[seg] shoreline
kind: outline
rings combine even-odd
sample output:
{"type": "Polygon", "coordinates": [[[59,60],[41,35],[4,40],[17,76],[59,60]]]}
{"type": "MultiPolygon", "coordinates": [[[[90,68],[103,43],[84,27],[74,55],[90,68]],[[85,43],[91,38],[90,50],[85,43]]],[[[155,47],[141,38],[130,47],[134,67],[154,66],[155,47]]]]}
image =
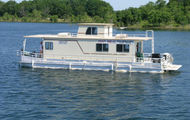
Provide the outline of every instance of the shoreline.
{"type": "Polygon", "coordinates": [[[145,30],[149,29],[157,31],[156,30],[170,31],[190,31],[190,27],[182,26],[178,26],[180,27],[148,27],[144,28],[134,27],[127,27],[128,30],[145,30]]]}
{"type": "MultiPolygon", "coordinates": [[[[121,27],[115,26],[116,29],[121,30],[146,30],[151,29],[149,30],[153,30],[157,31],[155,30],[168,31],[190,31],[190,24],[184,26],[180,25],[179,27],[174,27],[170,25],[162,27],[144,27],[144,28],[140,26],[136,27],[138,26],[131,26],[121,27]]],[[[66,21],[68,22],[59,21],[57,22],[45,21],[41,20],[43,21],[34,22],[36,21],[29,22],[17,21],[0,21],[0,23],[45,23],[60,24],[76,24],[81,22],[70,22],[66,21]]]]}

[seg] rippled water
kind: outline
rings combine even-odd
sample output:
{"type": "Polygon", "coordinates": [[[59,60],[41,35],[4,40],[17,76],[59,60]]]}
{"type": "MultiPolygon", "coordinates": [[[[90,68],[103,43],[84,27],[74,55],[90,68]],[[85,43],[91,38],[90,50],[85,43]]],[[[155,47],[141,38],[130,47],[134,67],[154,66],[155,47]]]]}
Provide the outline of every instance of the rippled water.
{"type": "MultiPolygon", "coordinates": [[[[76,32],[77,26],[75,25],[64,24],[22,23],[0,23],[0,119],[11,120],[27,120],[46,119],[50,120],[75,119],[103,119],[107,120],[112,119],[121,119],[140,120],[155,119],[188,120],[190,117],[190,49],[190,32],[180,31],[155,31],[155,42],[156,52],[167,52],[172,53],[175,59],[175,63],[184,65],[179,72],[168,73],[164,74],[153,74],[131,73],[119,73],[95,71],[79,71],[61,70],[39,69],[29,69],[19,68],[18,63],[19,59],[16,55],[16,51],[22,48],[23,35],[46,33],[55,33],[68,31],[71,32],[76,32]]],[[[30,40],[33,47],[38,48],[39,40],[34,41],[30,40]]],[[[131,33],[135,32],[138,33],[143,31],[121,31],[113,30],[116,32],[131,33]]],[[[145,44],[147,47],[150,43],[145,44]]],[[[149,51],[150,47],[145,50],[149,51]]]]}

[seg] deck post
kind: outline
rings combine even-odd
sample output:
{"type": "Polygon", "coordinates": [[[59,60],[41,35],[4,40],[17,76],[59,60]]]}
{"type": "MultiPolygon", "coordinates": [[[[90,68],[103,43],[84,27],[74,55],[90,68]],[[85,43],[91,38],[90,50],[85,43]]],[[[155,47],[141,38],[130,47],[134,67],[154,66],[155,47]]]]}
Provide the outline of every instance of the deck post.
{"type": "Polygon", "coordinates": [[[111,68],[112,72],[114,69],[114,65],[112,63],[111,68]]]}
{"type": "Polygon", "coordinates": [[[34,61],[32,57],[32,68],[34,68],[34,61]]]}
{"type": "Polygon", "coordinates": [[[69,69],[72,69],[72,63],[69,63],[69,69]]]}
{"type": "Polygon", "coordinates": [[[147,30],[146,33],[146,37],[149,37],[148,33],[151,32],[151,36],[150,37],[152,41],[152,53],[154,53],[154,31],[152,30],[147,30]]]}
{"type": "Polygon", "coordinates": [[[130,66],[129,64],[129,69],[130,71],[128,72],[131,72],[132,68],[131,64],[130,66]]]}
{"type": "Polygon", "coordinates": [[[25,51],[26,43],[26,39],[24,39],[23,44],[23,51],[25,51]]]}
{"type": "Polygon", "coordinates": [[[154,32],[152,30],[152,53],[154,53],[154,32]]]}

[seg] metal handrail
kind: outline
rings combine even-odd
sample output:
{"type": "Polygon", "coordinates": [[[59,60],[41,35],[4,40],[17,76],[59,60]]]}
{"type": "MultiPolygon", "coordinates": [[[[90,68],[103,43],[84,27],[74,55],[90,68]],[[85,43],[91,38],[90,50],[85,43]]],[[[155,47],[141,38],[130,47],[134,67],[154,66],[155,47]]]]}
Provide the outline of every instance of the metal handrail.
{"type": "Polygon", "coordinates": [[[34,52],[36,53],[32,52],[24,51],[20,51],[21,56],[27,56],[35,58],[42,58],[43,54],[44,53],[38,53],[34,52]]]}
{"type": "Polygon", "coordinates": [[[146,34],[113,34],[113,37],[116,37],[118,35],[129,37],[146,37],[146,34]]]}
{"type": "MultiPolygon", "coordinates": [[[[122,56],[116,57],[115,58],[116,63],[118,61],[127,59],[135,62],[141,63],[162,63],[160,64],[164,63],[164,57],[160,58],[153,58],[151,57],[151,53],[145,53],[144,52],[143,57],[126,56],[120,57],[122,56]],[[135,58],[135,61],[134,60],[135,58]]],[[[97,58],[97,56],[92,55],[86,56],[72,55],[68,56],[68,55],[66,56],[57,55],[53,57],[57,58],[55,57],[59,56],[60,58],[60,56],[64,59],[69,60],[69,59],[78,60],[85,59],[90,60],[101,61],[105,61],[109,59],[110,58],[114,58],[110,56],[101,56],[101,58],[97,58]]],[[[21,51],[21,56],[28,56],[32,58],[43,58],[42,56],[44,55],[41,53],[34,53],[25,51],[21,51]]]]}
{"type": "MultiPolygon", "coordinates": [[[[147,31],[143,34],[113,34],[113,37],[116,37],[118,35],[125,35],[127,37],[149,37],[147,33],[151,32],[151,36],[150,37],[152,37],[154,37],[153,32],[152,30],[149,30],[147,31]]],[[[87,34],[73,33],[69,33],[69,36],[76,37],[79,35],[82,36],[82,35],[86,35],[87,34]]]]}

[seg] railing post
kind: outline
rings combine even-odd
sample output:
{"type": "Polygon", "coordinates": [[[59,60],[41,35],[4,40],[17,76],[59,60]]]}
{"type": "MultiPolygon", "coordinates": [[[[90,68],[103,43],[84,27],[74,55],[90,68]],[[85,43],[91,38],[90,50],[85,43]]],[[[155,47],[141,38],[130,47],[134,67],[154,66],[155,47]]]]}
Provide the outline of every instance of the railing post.
{"type": "Polygon", "coordinates": [[[25,51],[26,43],[26,39],[24,39],[23,44],[23,51],[25,51]]]}
{"type": "Polygon", "coordinates": [[[154,53],[154,32],[152,30],[152,53],[154,53]]]}
{"type": "Polygon", "coordinates": [[[72,69],[72,65],[73,64],[69,63],[69,69],[72,69]]]}
{"type": "Polygon", "coordinates": [[[112,63],[111,68],[112,72],[114,69],[114,65],[112,63]]]}
{"type": "Polygon", "coordinates": [[[32,69],[34,66],[34,60],[32,58],[32,69]]]}

